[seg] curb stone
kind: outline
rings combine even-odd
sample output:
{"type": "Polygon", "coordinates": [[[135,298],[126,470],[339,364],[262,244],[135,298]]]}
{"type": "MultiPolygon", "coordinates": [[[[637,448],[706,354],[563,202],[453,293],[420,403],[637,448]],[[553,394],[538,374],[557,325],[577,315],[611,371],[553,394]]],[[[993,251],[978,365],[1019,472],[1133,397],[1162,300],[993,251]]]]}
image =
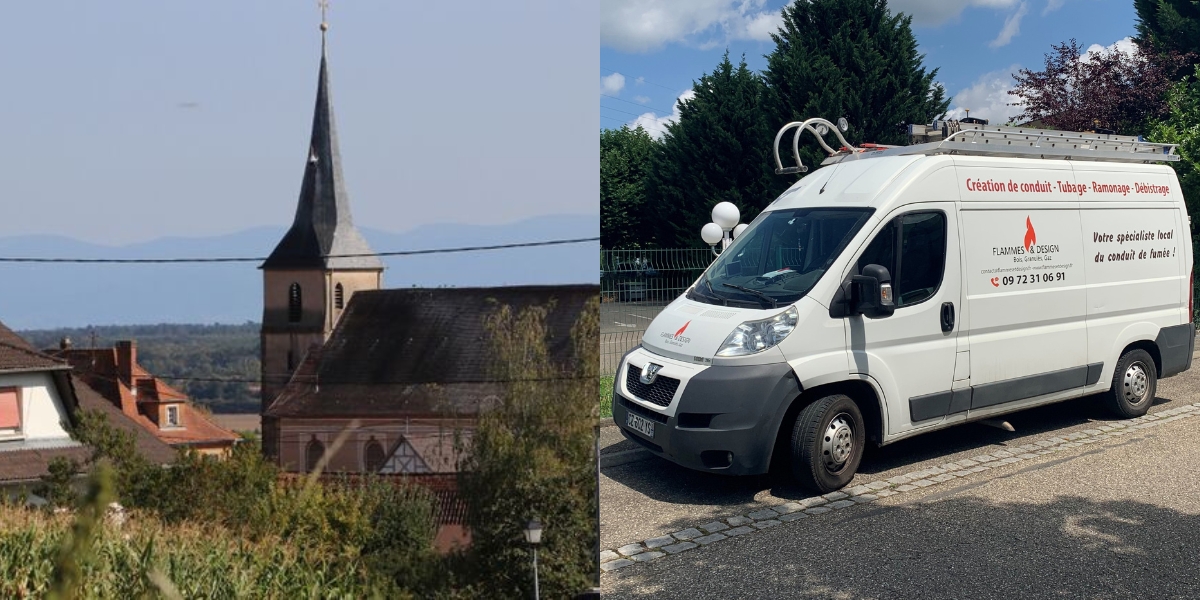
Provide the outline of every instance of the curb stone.
{"type": "Polygon", "coordinates": [[[1132,432],[1179,420],[1200,416],[1200,401],[1130,420],[1109,422],[1094,428],[1031,442],[1022,446],[999,449],[954,462],[862,484],[826,494],[761,508],[742,515],[736,515],[681,530],[674,533],[624,545],[614,549],[603,549],[600,554],[601,570],[606,573],[642,562],[648,562],[734,537],[819,515],[953,480],[957,478],[1060,451],[1115,438],[1132,432]]]}

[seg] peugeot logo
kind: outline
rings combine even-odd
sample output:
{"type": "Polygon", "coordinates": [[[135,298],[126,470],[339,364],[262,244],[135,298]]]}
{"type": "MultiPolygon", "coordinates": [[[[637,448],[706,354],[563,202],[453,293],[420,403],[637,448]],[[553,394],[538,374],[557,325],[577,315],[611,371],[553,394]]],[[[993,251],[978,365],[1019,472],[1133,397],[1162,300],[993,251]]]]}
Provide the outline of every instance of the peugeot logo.
{"type": "Polygon", "coordinates": [[[657,375],[663,366],[649,362],[643,370],[639,378],[642,383],[648,385],[652,385],[656,379],[657,375]]]}

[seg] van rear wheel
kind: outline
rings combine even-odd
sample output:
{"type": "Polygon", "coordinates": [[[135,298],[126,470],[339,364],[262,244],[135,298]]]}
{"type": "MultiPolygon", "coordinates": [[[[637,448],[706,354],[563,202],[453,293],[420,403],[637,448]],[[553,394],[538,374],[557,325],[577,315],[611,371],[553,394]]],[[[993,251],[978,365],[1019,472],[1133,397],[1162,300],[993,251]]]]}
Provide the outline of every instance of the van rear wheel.
{"type": "Polygon", "coordinates": [[[791,471],[803,487],[823,494],[842,488],[852,479],[861,461],[866,439],[864,421],[857,404],[847,395],[836,394],[821,398],[805,407],[799,413],[794,424],[791,439],[791,471]]]}
{"type": "Polygon", "coordinates": [[[1105,395],[1108,404],[1113,413],[1122,418],[1134,418],[1145,414],[1153,403],[1156,392],[1156,367],[1152,357],[1145,350],[1134,349],[1125,353],[1118,361],[1111,388],[1105,395]]]}

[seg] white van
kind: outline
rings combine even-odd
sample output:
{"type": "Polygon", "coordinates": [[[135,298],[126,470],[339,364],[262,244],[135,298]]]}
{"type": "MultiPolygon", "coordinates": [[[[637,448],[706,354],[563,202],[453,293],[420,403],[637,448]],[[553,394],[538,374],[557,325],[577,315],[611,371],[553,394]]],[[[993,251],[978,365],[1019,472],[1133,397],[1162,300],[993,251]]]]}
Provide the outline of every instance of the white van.
{"type": "Polygon", "coordinates": [[[1189,369],[1193,350],[1190,222],[1175,172],[1161,161],[1177,160],[1173,146],[1141,142],[1139,138],[951,123],[933,142],[865,151],[848,145],[832,122],[812,119],[783,128],[796,127],[793,149],[802,131],[811,131],[832,154],[822,168],[797,182],[754,220],[692,286],[654,319],[640,345],[622,358],[614,387],[613,418],[627,436],[660,456],[697,470],[733,474],[764,474],[775,457],[790,459],[791,471],[804,486],[822,493],[839,489],[853,477],[867,442],[883,445],[924,432],[1095,393],[1123,418],[1144,414],[1153,402],[1157,380],[1189,369]],[[820,137],[832,130],[845,148],[835,153],[820,137]]]}

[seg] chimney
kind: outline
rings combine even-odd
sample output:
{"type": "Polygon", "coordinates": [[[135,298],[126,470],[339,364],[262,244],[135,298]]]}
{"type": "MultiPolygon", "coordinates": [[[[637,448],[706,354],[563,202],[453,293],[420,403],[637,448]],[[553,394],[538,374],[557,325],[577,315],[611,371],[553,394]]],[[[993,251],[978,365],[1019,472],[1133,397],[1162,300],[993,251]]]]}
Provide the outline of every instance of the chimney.
{"type": "Polygon", "coordinates": [[[136,342],[132,340],[117,341],[117,364],[118,376],[126,385],[133,386],[133,369],[137,359],[136,342]]]}
{"type": "Polygon", "coordinates": [[[61,351],[70,350],[72,347],[72,342],[69,337],[63,337],[60,341],[59,347],[61,351]]]}

